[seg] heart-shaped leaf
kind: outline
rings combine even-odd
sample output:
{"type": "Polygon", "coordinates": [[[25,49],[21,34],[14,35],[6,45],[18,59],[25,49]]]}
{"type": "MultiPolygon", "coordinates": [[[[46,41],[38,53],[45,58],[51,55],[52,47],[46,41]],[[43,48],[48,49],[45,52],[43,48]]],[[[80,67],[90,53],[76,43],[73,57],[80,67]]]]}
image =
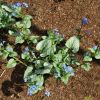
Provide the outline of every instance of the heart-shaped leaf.
{"type": "Polygon", "coordinates": [[[7,68],[14,68],[15,67],[17,63],[14,59],[10,59],[7,64],[7,68]]]}
{"type": "Polygon", "coordinates": [[[61,77],[62,82],[64,82],[64,84],[67,84],[70,76],[70,74],[67,74],[61,77]]]}
{"type": "Polygon", "coordinates": [[[85,71],[89,71],[90,69],[90,63],[85,63],[81,66],[85,71]]]}
{"type": "Polygon", "coordinates": [[[17,36],[16,39],[16,44],[19,44],[17,43],[22,44],[24,42],[24,38],[23,40],[22,36],[17,36]]]}
{"type": "Polygon", "coordinates": [[[100,50],[97,50],[95,54],[95,58],[98,59],[100,59],[100,50]]]}
{"type": "Polygon", "coordinates": [[[92,61],[92,57],[89,56],[85,56],[83,60],[84,61],[92,61]]]}
{"type": "Polygon", "coordinates": [[[78,37],[76,36],[72,36],[74,37],[69,38],[66,43],[67,44],[65,44],[67,48],[71,49],[73,53],[75,53],[79,51],[80,42],[78,37]]]}

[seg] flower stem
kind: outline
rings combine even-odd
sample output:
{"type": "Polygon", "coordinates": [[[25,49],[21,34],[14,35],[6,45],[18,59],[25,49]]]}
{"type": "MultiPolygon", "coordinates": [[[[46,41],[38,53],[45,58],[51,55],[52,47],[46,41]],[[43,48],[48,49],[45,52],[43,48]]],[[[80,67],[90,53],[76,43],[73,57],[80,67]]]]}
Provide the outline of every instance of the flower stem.
{"type": "Polygon", "coordinates": [[[5,72],[7,70],[5,70],[1,73],[0,78],[1,78],[5,72]]]}
{"type": "Polygon", "coordinates": [[[26,66],[28,65],[26,64],[19,59],[15,57],[13,57],[15,60],[26,66]]]}

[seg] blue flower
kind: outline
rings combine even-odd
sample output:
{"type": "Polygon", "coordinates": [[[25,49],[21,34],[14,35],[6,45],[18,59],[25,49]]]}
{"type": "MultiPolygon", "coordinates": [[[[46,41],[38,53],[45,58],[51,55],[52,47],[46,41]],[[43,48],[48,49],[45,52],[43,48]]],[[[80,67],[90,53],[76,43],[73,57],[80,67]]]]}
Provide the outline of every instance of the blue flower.
{"type": "Polygon", "coordinates": [[[82,25],[84,25],[88,24],[88,20],[85,16],[82,20],[82,25]]]}
{"type": "Polygon", "coordinates": [[[63,64],[63,67],[66,73],[68,73],[72,76],[74,76],[74,71],[72,67],[70,66],[65,65],[67,64],[63,64]]]}
{"type": "Polygon", "coordinates": [[[16,7],[21,7],[22,5],[22,3],[18,2],[14,4],[16,7]]]}
{"type": "Polygon", "coordinates": [[[23,53],[25,53],[29,51],[29,47],[28,46],[24,48],[23,53]]]}
{"type": "Polygon", "coordinates": [[[44,95],[49,97],[50,95],[51,97],[51,92],[46,90],[44,94],[44,95]]]}
{"type": "Polygon", "coordinates": [[[28,4],[24,2],[22,4],[24,7],[28,8],[28,4]]]}
{"type": "Polygon", "coordinates": [[[29,51],[29,47],[27,47],[29,46],[25,47],[25,51],[28,52],[29,51]]]}
{"type": "Polygon", "coordinates": [[[98,46],[96,45],[95,44],[92,48],[95,50],[96,50],[98,46]]]}
{"type": "Polygon", "coordinates": [[[53,29],[54,34],[59,35],[59,31],[56,27],[55,29],[53,29]]]}
{"type": "Polygon", "coordinates": [[[32,94],[33,96],[34,91],[38,90],[37,89],[37,86],[36,85],[32,85],[32,86],[28,88],[28,90],[27,94],[31,96],[32,94]]]}

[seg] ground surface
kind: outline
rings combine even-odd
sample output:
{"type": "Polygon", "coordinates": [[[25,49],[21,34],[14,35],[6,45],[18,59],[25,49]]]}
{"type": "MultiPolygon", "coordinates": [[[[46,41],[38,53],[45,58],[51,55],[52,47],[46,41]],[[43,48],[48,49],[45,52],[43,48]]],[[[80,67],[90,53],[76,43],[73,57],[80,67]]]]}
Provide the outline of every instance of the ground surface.
{"type": "MultiPolygon", "coordinates": [[[[89,47],[94,45],[96,41],[100,43],[100,0],[7,0],[9,3],[17,1],[25,2],[29,3],[29,8],[25,11],[28,13],[32,15],[33,17],[33,23],[32,32],[37,34],[41,34],[41,35],[46,31],[44,30],[58,28],[62,34],[64,34],[66,38],[78,33],[76,33],[75,29],[80,26],[81,21],[82,17],[87,17],[89,20],[89,25],[83,28],[83,29],[87,29],[93,34],[89,35],[85,35],[81,42],[81,47],[84,51],[84,48],[89,47]]],[[[0,100],[100,100],[100,60],[96,61],[95,59],[94,61],[91,65],[91,69],[88,73],[79,68],[76,73],[75,77],[72,77],[66,87],[64,84],[52,77],[49,78],[45,83],[45,88],[46,88],[51,92],[51,96],[49,97],[45,97],[44,95],[44,91],[42,91],[31,97],[27,95],[27,88],[24,83],[23,85],[22,79],[24,70],[22,66],[18,66],[14,69],[10,69],[6,70],[5,74],[0,78],[0,100]]],[[[80,34],[84,34],[83,32],[80,34]]],[[[81,51],[80,56],[82,53],[81,51]]],[[[5,68],[6,67],[2,68],[5,69],[5,68]]]]}

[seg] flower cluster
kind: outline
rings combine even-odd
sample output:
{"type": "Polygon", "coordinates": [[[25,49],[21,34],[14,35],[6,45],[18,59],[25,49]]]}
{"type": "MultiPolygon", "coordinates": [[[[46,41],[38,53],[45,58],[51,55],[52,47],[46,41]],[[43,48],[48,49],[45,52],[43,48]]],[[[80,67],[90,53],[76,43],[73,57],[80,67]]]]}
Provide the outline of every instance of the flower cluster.
{"type": "Polygon", "coordinates": [[[96,46],[95,44],[92,48],[95,50],[98,48],[97,44],[96,46]]]}
{"type": "Polygon", "coordinates": [[[68,73],[72,76],[74,76],[74,71],[72,67],[70,66],[65,65],[67,64],[63,64],[63,67],[66,73],[68,73]]]}
{"type": "Polygon", "coordinates": [[[36,85],[32,85],[32,86],[28,88],[28,90],[27,94],[31,96],[32,94],[33,96],[33,93],[35,90],[36,92],[38,87],[36,85]]]}
{"type": "Polygon", "coordinates": [[[56,27],[55,29],[53,29],[54,34],[59,35],[59,31],[56,27]]]}
{"type": "Polygon", "coordinates": [[[24,2],[22,3],[18,2],[14,4],[15,9],[17,7],[24,7],[28,8],[28,4],[24,2]]]}
{"type": "Polygon", "coordinates": [[[87,25],[88,24],[88,20],[85,16],[82,20],[82,25],[87,25]]]}
{"type": "Polygon", "coordinates": [[[49,97],[50,95],[51,97],[51,92],[46,90],[44,94],[44,95],[49,97]]]}
{"type": "Polygon", "coordinates": [[[26,46],[23,51],[23,53],[27,53],[29,51],[29,47],[27,46],[26,46]]]}

